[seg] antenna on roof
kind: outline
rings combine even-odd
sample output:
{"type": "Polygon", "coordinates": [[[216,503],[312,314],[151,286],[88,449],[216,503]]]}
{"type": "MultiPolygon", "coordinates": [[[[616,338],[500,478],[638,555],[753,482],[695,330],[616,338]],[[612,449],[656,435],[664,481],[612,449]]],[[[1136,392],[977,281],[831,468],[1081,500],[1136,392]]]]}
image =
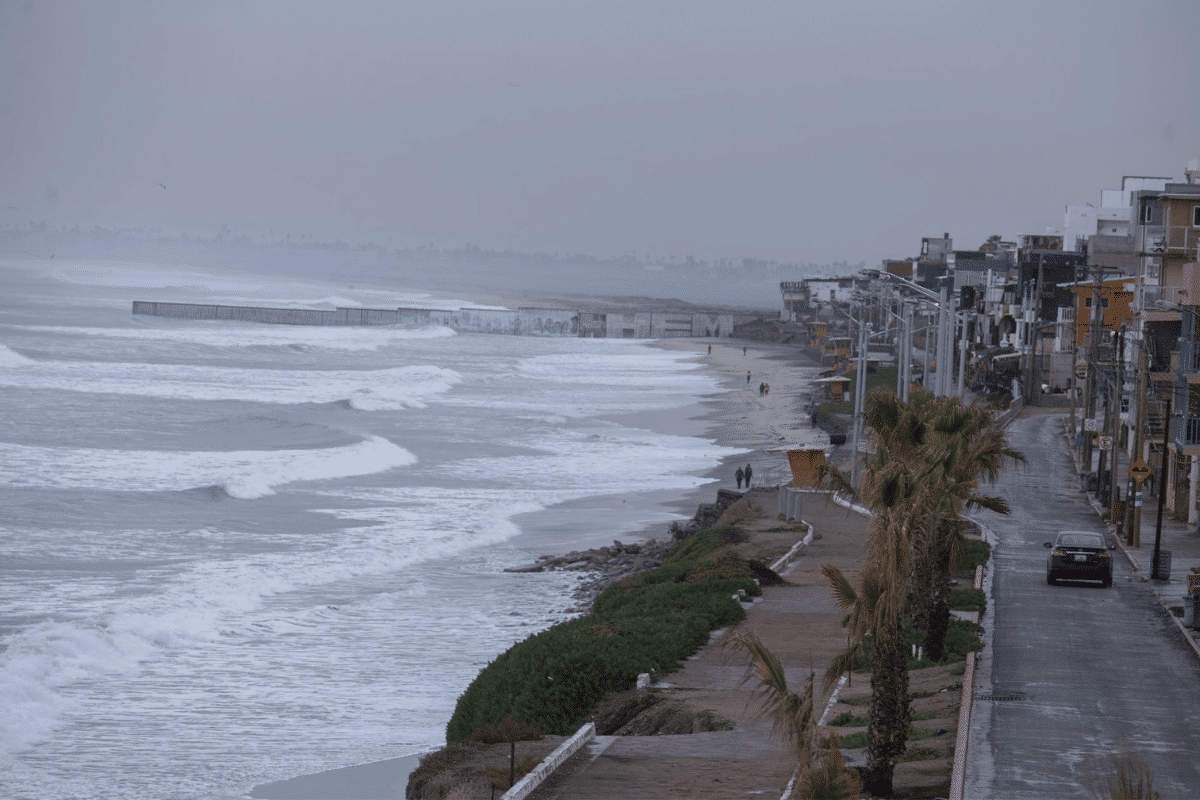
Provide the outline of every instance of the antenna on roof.
{"type": "Polygon", "coordinates": [[[1192,184],[1200,184],[1200,155],[1192,157],[1189,161],[1185,174],[1187,183],[1192,184]]]}

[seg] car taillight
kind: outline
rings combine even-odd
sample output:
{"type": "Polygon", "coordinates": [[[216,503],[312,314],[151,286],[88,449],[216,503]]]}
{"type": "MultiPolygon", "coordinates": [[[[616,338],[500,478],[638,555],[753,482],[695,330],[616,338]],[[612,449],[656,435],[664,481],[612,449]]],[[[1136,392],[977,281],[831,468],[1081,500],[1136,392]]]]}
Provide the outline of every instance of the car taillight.
{"type": "Polygon", "coordinates": [[[1105,559],[1110,558],[1110,553],[1106,551],[1099,551],[1094,554],[1096,558],[1105,559]]]}
{"type": "Polygon", "coordinates": [[[1059,550],[1052,550],[1051,555],[1055,557],[1064,557],[1062,558],[1068,557],[1069,554],[1067,552],[1059,550]]]}

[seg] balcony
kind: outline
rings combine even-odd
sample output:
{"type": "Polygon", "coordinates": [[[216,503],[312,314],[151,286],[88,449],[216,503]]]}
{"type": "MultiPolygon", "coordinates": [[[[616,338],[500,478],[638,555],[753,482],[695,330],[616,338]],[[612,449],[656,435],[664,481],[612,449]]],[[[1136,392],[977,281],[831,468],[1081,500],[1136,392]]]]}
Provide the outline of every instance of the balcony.
{"type": "Polygon", "coordinates": [[[1191,294],[1182,287],[1176,286],[1142,285],[1134,287],[1134,297],[1131,303],[1131,310],[1135,313],[1172,311],[1176,306],[1186,304],[1191,294]]]}
{"type": "Polygon", "coordinates": [[[1152,256],[1173,255],[1196,258],[1200,244],[1200,229],[1189,225],[1138,225],[1135,247],[1139,254],[1152,256]]]}
{"type": "Polygon", "coordinates": [[[1190,446],[1200,446],[1200,417],[1184,417],[1178,416],[1173,418],[1173,427],[1176,434],[1174,438],[1177,445],[1190,446]],[[1182,438],[1178,435],[1181,431],[1184,434],[1182,438]]]}
{"type": "Polygon", "coordinates": [[[1200,372],[1200,342],[1182,338],[1179,342],[1179,349],[1177,355],[1177,359],[1173,358],[1172,369],[1183,373],[1179,378],[1184,378],[1188,375],[1200,372]]]}

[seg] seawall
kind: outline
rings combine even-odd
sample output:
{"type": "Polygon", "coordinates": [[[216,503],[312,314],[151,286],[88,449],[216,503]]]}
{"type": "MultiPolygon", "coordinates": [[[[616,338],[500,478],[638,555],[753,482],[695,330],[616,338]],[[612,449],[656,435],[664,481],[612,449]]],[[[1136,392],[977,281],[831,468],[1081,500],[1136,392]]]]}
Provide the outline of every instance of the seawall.
{"type": "Polygon", "coordinates": [[[330,326],[352,326],[402,324],[417,325],[442,325],[460,332],[516,335],[620,338],[729,337],[735,325],[748,318],[726,312],[654,311],[632,312],[549,308],[487,309],[445,309],[399,308],[392,309],[338,308],[329,310],[238,306],[138,301],[132,303],[132,314],[185,319],[230,320],[274,324],[330,326]]]}

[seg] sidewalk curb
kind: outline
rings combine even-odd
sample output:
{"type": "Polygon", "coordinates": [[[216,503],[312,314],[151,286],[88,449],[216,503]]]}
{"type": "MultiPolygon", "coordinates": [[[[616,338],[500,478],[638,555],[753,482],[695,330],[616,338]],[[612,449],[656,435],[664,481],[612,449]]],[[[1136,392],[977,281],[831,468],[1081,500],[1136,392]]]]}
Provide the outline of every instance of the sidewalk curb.
{"type": "Polygon", "coordinates": [[[959,713],[949,795],[949,800],[963,800],[967,763],[967,754],[971,714],[973,709],[975,662],[975,652],[969,652],[966,657],[966,666],[963,676],[959,713]]]}
{"type": "Polygon", "coordinates": [[[1155,590],[1155,595],[1158,601],[1160,608],[1177,627],[1187,642],[1198,661],[1200,661],[1200,644],[1197,643],[1192,634],[1179,618],[1174,615],[1166,604],[1166,601],[1155,590]]]}

